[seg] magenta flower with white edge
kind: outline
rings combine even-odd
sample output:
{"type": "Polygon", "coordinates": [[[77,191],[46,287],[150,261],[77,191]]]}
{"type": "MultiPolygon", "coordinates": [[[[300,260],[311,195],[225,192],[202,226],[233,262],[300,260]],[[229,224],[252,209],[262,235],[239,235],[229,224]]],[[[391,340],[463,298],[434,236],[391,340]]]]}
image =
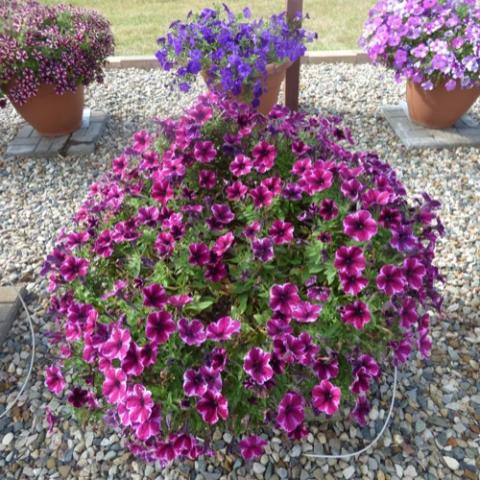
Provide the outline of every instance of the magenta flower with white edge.
{"type": "Polygon", "coordinates": [[[404,275],[402,269],[394,265],[384,265],[377,276],[376,280],[376,284],[379,290],[385,293],[386,295],[391,296],[395,294],[402,293],[405,289],[406,284],[406,280],[404,275]]]}
{"type": "Polygon", "coordinates": [[[107,341],[105,341],[101,347],[100,352],[102,356],[109,360],[117,359],[122,360],[126,357],[128,351],[129,351],[131,340],[131,334],[128,328],[122,328],[117,324],[112,330],[110,335],[107,341]]]}
{"type": "Polygon", "coordinates": [[[197,410],[204,422],[205,422],[211,425],[216,424],[220,419],[225,420],[227,419],[229,414],[228,407],[228,400],[221,394],[208,391],[197,401],[197,410]]]}
{"type": "Polygon", "coordinates": [[[361,210],[357,212],[346,216],[343,221],[344,233],[353,239],[359,242],[366,242],[376,235],[377,231],[377,225],[369,211],[361,210]]]}
{"type": "Polygon", "coordinates": [[[253,168],[253,163],[251,159],[245,155],[239,153],[230,164],[229,169],[236,177],[244,176],[249,174],[253,168]]]}
{"type": "Polygon", "coordinates": [[[216,157],[217,153],[215,146],[212,141],[207,141],[203,142],[196,142],[194,149],[194,156],[197,161],[201,163],[209,163],[213,161],[216,157]]]}
{"type": "Polygon", "coordinates": [[[322,306],[320,305],[312,304],[308,302],[301,302],[293,307],[292,315],[295,320],[300,323],[312,323],[317,321],[322,310],[322,306]]]}
{"type": "Polygon", "coordinates": [[[151,438],[156,436],[160,433],[161,423],[161,410],[159,406],[155,404],[151,409],[151,413],[147,420],[142,422],[135,425],[135,434],[138,439],[145,441],[151,438]]]}
{"type": "Polygon", "coordinates": [[[215,341],[226,341],[231,339],[233,335],[237,335],[240,331],[241,323],[227,316],[221,318],[215,322],[211,323],[207,326],[207,339],[215,341]]]}
{"type": "Polygon", "coordinates": [[[371,320],[371,314],[369,310],[368,305],[363,302],[359,300],[356,300],[352,303],[344,306],[341,312],[341,318],[343,322],[350,324],[358,330],[363,329],[367,323],[371,320]]]}
{"type": "Polygon", "coordinates": [[[322,380],[319,384],[313,387],[312,394],[312,405],[318,410],[328,415],[333,415],[338,410],[340,402],[341,394],[340,388],[336,387],[327,380],[322,380]]]}
{"type": "Polygon", "coordinates": [[[258,384],[262,385],[273,377],[273,370],[270,365],[271,353],[265,352],[260,348],[254,347],[245,355],[244,360],[243,367],[246,373],[258,384]]]}
{"type": "Polygon", "coordinates": [[[48,366],[45,371],[45,386],[53,393],[57,395],[61,394],[65,388],[66,384],[62,372],[58,366],[48,366]]]}
{"type": "Polygon", "coordinates": [[[294,227],[291,223],[280,220],[275,220],[268,232],[276,245],[280,245],[287,244],[292,242],[294,238],[294,227]]]}
{"type": "Polygon", "coordinates": [[[279,403],[277,411],[276,420],[281,429],[287,432],[291,432],[303,423],[304,417],[305,400],[304,397],[296,392],[287,392],[279,403]]]}
{"type": "Polygon", "coordinates": [[[102,392],[106,399],[109,403],[114,404],[118,403],[123,400],[127,390],[127,375],[119,368],[111,368],[106,371],[105,375],[105,379],[102,386],[102,392]]]}
{"type": "Polygon", "coordinates": [[[364,256],[363,251],[360,247],[354,246],[349,247],[347,246],[343,246],[336,250],[335,257],[335,262],[334,264],[338,271],[351,275],[356,275],[360,274],[365,270],[366,266],[366,261],[364,256]]]}
{"type": "Polygon", "coordinates": [[[87,275],[89,263],[86,259],[72,256],[66,258],[60,267],[60,272],[65,280],[68,282],[71,282],[80,277],[84,277],[87,275]]]}
{"type": "Polygon", "coordinates": [[[136,384],[128,395],[125,404],[130,418],[133,423],[143,423],[150,417],[154,404],[151,393],[142,385],[136,384]]]}
{"type": "Polygon", "coordinates": [[[164,311],[150,313],[147,318],[145,333],[147,338],[151,341],[157,344],[162,344],[167,342],[169,338],[176,330],[176,326],[175,322],[172,318],[171,314],[165,311],[164,311]]]}
{"type": "Polygon", "coordinates": [[[277,150],[275,146],[264,141],[262,141],[255,146],[252,152],[253,164],[258,173],[263,174],[270,170],[273,166],[277,155],[277,150]]]}
{"type": "Polygon", "coordinates": [[[162,309],[167,303],[168,297],[164,288],[160,285],[155,283],[144,288],[143,290],[144,302],[143,301],[144,306],[158,309],[162,309]]]}
{"type": "Polygon", "coordinates": [[[287,316],[292,316],[296,306],[300,304],[301,300],[298,293],[298,287],[291,283],[287,283],[283,284],[275,285],[270,289],[270,300],[269,304],[271,309],[274,311],[278,311],[287,316]]]}
{"type": "Polygon", "coordinates": [[[264,452],[265,447],[268,442],[260,437],[255,435],[254,435],[243,438],[239,443],[240,449],[242,457],[246,460],[251,460],[260,457],[264,452]]]}
{"type": "Polygon", "coordinates": [[[193,345],[198,346],[202,345],[206,341],[207,337],[204,325],[200,320],[194,319],[189,321],[185,318],[181,318],[178,322],[178,329],[180,338],[188,345],[193,346],[193,345]]]}
{"type": "Polygon", "coordinates": [[[361,291],[367,287],[368,283],[368,279],[360,274],[347,274],[343,272],[339,272],[339,276],[343,291],[348,294],[354,296],[358,295],[361,291]]]}

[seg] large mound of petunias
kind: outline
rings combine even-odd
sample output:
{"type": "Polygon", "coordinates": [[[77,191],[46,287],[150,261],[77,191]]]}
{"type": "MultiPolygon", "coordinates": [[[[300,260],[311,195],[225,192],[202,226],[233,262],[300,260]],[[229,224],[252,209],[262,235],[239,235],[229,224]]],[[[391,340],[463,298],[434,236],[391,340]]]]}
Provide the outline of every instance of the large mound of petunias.
{"type": "Polygon", "coordinates": [[[159,121],[157,133],[137,132],[132,145],[113,161],[112,172],[90,187],[88,197],[74,217],[74,229],[62,232],[44,267],[52,294],[51,309],[59,329],[53,334],[62,360],[46,369],[46,386],[84,412],[103,413],[108,423],[119,430],[133,452],[146,459],[166,462],[181,456],[193,458],[211,451],[211,432],[219,426],[234,433],[239,450],[246,459],[262,453],[266,428],[276,426],[296,440],[308,433],[306,413],[321,418],[334,414],[341,405],[350,408],[353,419],[365,425],[369,410],[368,390],[382,378],[382,368],[406,362],[418,350],[424,357],[430,351],[429,310],[440,308],[441,299],[433,286],[440,275],[432,264],[436,240],[443,227],[434,212],[440,206],[426,194],[409,205],[404,188],[391,168],[372,153],[349,151],[350,133],[339,126],[339,119],[310,117],[276,106],[268,119],[244,106],[209,95],[201,98],[181,119],[159,121]]]}

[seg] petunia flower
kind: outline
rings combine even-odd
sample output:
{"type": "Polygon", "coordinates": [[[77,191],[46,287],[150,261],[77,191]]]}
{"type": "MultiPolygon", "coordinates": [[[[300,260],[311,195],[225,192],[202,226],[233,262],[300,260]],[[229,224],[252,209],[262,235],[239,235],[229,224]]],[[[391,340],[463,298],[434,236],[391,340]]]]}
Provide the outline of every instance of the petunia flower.
{"type": "Polygon", "coordinates": [[[168,232],[161,232],[157,237],[154,244],[154,248],[157,253],[162,256],[168,257],[172,254],[176,246],[176,242],[172,234],[168,232]]]}
{"type": "Polygon", "coordinates": [[[291,243],[294,238],[294,227],[291,223],[280,220],[275,220],[272,225],[268,232],[270,236],[273,240],[275,244],[279,245],[291,243]]]}
{"type": "Polygon", "coordinates": [[[196,319],[191,320],[190,322],[185,318],[181,318],[178,322],[179,335],[183,342],[191,346],[200,346],[205,342],[207,337],[205,329],[201,321],[196,319]]]}
{"type": "Polygon", "coordinates": [[[270,206],[273,200],[274,196],[272,192],[268,188],[263,185],[260,185],[250,190],[249,194],[252,198],[254,206],[259,209],[270,206]]]}
{"type": "Polygon", "coordinates": [[[259,239],[255,238],[252,242],[252,248],[253,256],[263,262],[268,262],[272,260],[274,256],[273,243],[271,239],[267,237],[268,238],[259,239]]]}
{"type": "Polygon", "coordinates": [[[148,420],[151,414],[154,403],[151,392],[144,387],[146,386],[139,384],[135,384],[127,396],[125,404],[130,418],[133,423],[142,423],[148,420]]]}
{"type": "Polygon", "coordinates": [[[348,294],[354,296],[358,295],[363,289],[367,287],[368,283],[368,280],[360,274],[347,274],[340,271],[339,276],[343,291],[348,294]]]}
{"type": "Polygon", "coordinates": [[[138,376],[141,375],[144,369],[144,366],[141,355],[142,349],[132,340],[128,351],[121,364],[122,370],[128,375],[138,376]]]}
{"type": "Polygon", "coordinates": [[[212,248],[213,252],[219,256],[223,256],[231,247],[234,241],[234,234],[230,231],[216,239],[214,247],[212,248]]]}
{"type": "Polygon", "coordinates": [[[293,307],[292,315],[295,320],[300,323],[311,323],[315,322],[318,318],[322,310],[322,306],[301,301],[293,307]]]}
{"type": "Polygon", "coordinates": [[[80,408],[85,407],[88,401],[89,395],[88,390],[79,387],[75,387],[67,394],[67,401],[71,404],[76,408],[80,408]]]}
{"type": "Polygon", "coordinates": [[[341,318],[343,322],[353,325],[356,329],[361,330],[371,319],[371,315],[368,306],[360,300],[357,300],[352,303],[345,305],[341,310],[341,318]]]}
{"type": "Polygon", "coordinates": [[[45,373],[45,386],[53,393],[57,395],[61,394],[65,388],[66,384],[62,373],[59,367],[53,365],[46,368],[45,373]]]}
{"type": "Polygon", "coordinates": [[[273,167],[277,154],[277,150],[275,146],[264,141],[260,141],[254,148],[252,152],[253,164],[255,169],[261,174],[265,173],[273,167]]]}
{"type": "Polygon", "coordinates": [[[127,390],[127,375],[119,368],[109,368],[105,373],[105,379],[102,386],[102,392],[106,399],[109,403],[114,404],[121,402],[123,400],[127,390]]]}
{"type": "Polygon", "coordinates": [[[228,401],[222,394],[208,391],[197,401],[197,410],[204,422],[205,422],[211,425],[216,424],[220,419],[227,420],[229,414],[228,409],[228,401]]]}
{"type": "Polygon", "coordinates": [[[68,256],[63,262],[60,267],[60,272],[62,276],[67,282],[71,282],[80,277],[84,277],[87,275],[89,263],[86,259],[73,256],[68,256]]]}
{"type": "Polygon", "coordinates": [[[370,240],[377,232],[377,225],[375,221],[372,217],[369,211],[363,210],[347,215],[343,221],[343,228],[345,234],[357,241],[362,242],[370,240]]]}
{"type": "Polygon", "coordinates": [[[419,259],[415,257],[409,257],[404,260],[402,270],[407,283],[408,287],[418,291],[422,288],[423,280],[426,274],[426,269],[419,259]]]}
{"type": "Polygon", "coordinates": [[[197,142],[194,147],[194,156],[197,161],[201,163],[209,163],[213,161],[217,157],[217,152],[214,145],[212,141],[205,141],[201,142],[197,142]]]}
{"type": "Polygon", "coordinates": [[[330,221],[337,217],[339,212],[338,206],[334,200],[329,198],[325,198],[320,202],[319,207],[318,213],[321,218],[326,221],[330,221]]]}
{"type": "Polygon", "coordinates": [[[359,425],[363,427],[367,425],[368,416],[370,412],[370,405],[367,398],[361,394],[356,400],[355,405],[351,412],[352,417],[359,425]]]}
{"type": "Polygon", "coordinates": [[[192,301],[192,297],[188,295],[182,294],[178,294],[180,295],[174,295],[170,296],[167,303],[175,308],[180,309],[192,301]]]}
{"type": "Polygon", "coordinates": [[[223,385],[221,374],[221,370],[210,366],[204,365],[200,368],[200,372],[206,384],[209,391],[221,393],[223,385]]]}
{"type": "Polygon", "coordinates": [[[255,382],[262,385],[273,377],[273,370],[270,365],[271,353],[265,352],[260,348],[254,346],[244,357],[244,362],[243,367],[246,373],[252,377],[255,382]]]}
{"type": "Polygon", "coordinates": [[[146,150],[150,146],[152,142],[152,138],[150,134],[146,131],[142,130],[135,133],[133,139],[134,141],[132,149],[137,153],[141,153],[146,150]]]}
{"type": "Polygon", "coordinates": [[[366,266],[366,261],[364,256],[363,251],[360,247],[354,246],[343,246],[338,248],[335,254],[335,260],[334,264],[336,269],[349,275],[357,275],[361,274],[364,270],[366,266]]]}
{"type": "Polygon", "coordinates": [[[273,311],[278,311],[287,316],[292,317],[294,309],[301,301],[298,292],[298,287],[291,283],[286,283],[284,284],[275,284],[270,290],[270,299],[269,303],[270,307],[273,311]]]}
{"type": "Polygon", "coordinates": [[[190,254],[188,260],[192,265],[203,266],[209,263],[210,256],[210,252],[208,246],[203,243],[193,243],[189,245],[189,250],[190,254]]]}
{"type": "Polygon", "coordinates": [[[264,453],[264,449],[268,442],[256,435],[251,435],[253,436],[244,437],[239,443],[241,454],[244,459],[248,461],[249,460],[260,457],[264,453]]]}
{"type": "Polygon", "coordinates": [[[105,341],[101,347],[100,352],[102,356],[109,360],[118,359],[122,361],[125,357],[130,347],[131,340],[131,334],[128,328],[121,328],[117,323],[113,328],[108,339],[105,341]]]}
{"type": "Polygon", "coordinates": [[[261,230],[261,224],[257,220],[246,226],[243,231],[243,235],[247,238],[251,240],[255,238],[257,233],[261,230]]]}
{"type": "Polygon", "coordinates": [[[283,397],[278,406],[276,420],[281,429],[288,432],[290,432],[296,429],[299,425],[303,423],[304,415],[305,401],[302,395],[292,391],[288,391],[283,397]]]}
{"type": "Polygon", "coordinates": [[[174,192],[171,186],[169,181],[166,179],[162,179],[153,182],[151,190],[151,197],[155,200],[159,202],[162,206],[166,206],[169,201],[174,197],[174,192]]]}
{"type": "Polygon", "coordinates": [[[167,342],[169,338],[176,330],[176,325],[169,312],[163,311],[150,313],[147,318],[146,327],[145,331],[147,339],[157,344],[162,344],[167,342]]]}
{"type": "Polygon", "coordinates": [[[370,376],[365,367],[361,367],[355,371],[354,379],[352,383],[349,388],[353,393],[357,395],[367,392],[369,389],[369,384],[372,377],[370,376]]]}
{"type": "Polygon", "coordinates": [[[235,218],[234,214],[228,205],[224,204],[214,204],[211,208],[214,217],[217,221],[223,225],[231,223],[235,218]]]}
{"type": "Polygon", "coordinates": [[[208,170],[200,170],[198,178],[199,186],[203,189],[209,190],[213,189],[216,185],[217,181],[216,173],[214,171],[208,170]]]}
{"type": "Polygon", "coordinates": [[[325,357],[317,357],[313,365],[313,369],[315,373],[320,380],[328,380],[337,377],[339,373],[339,363],[336,355],[332,355],[325,357]]]}
{"type": "Polygon", "coordinates": [[[165,290],[162,286],[157,283],[155,283],[143,288],[144,306],[159,309],[163,308],[167,304],[168,297],[165,290]]]}
{"type": "Polygon", "coordinates": [[[401,293],[404,291],[406,284],[406,280],[404,275],[402,269],[396,266],[392,265],[384,265],[377,276],[376,280],[376,284],[378,289],[386,294],[386,295],[391,296],[397,293],[401,293]]]}
{"type": "Polygon", "coordinates": [[[230,340],[232,336],[239,333],[241,325],[240,322],[233,320],[230,316],[226,316],[221,318],[215,322],[209,324],[207,328],[207,339],[215,341],[225,341],[230,340]]]}
{"type": "Polygon", "coordinates": [[[242,181],[237,180],[226,187],[225,191],[228,200],[233,201],[240,201],[245,197],[248,192],[248,187],[241,182],[242,181]]]}
{"type": "Polygon", "coordinates": [[[234,159],[230,164],[229,169],[234,176],[238,177],[248,175],[251,171],[253,167],[253,163],[250,158],[242,154],[237,154],[234,159]]]}
{"type": "Polygon", "coordinates": [[[217,283],[227,277],[228,273],[228,269],[226,265],[221,261],[216,261],[218,262],[208,264],[205,272],[204,277],[209,280],[217,283]]]}
{"type": "Polygon", "coordinates": [[[413,233],[412,228],[408,225],[402,225],[392,229],[392,237],[390,241],[390,245],[398,251],[403,253],[408,252],[415,250],[418,244],[418,240],[413,233]]]}
{"type": "Polygon", "coordinates": [[[136,424],[134,428],[136,437],[140,440],[145,441],[151,438],[156,436],[160,433],[161,421],[161,412],[160,407],[155,403],[151,409],[150,417],[149,415],[148,419],[140,423],[136,424]]]}
{"type": "Polygon", "coordinates": [[[318,410],[328,415],[333,415],[338,409],[341,396],[341,392],[340,388],[336,387],[327,380],[322,380],[319,384],[314,386],[312,390],[312,405],[318,410]]]}

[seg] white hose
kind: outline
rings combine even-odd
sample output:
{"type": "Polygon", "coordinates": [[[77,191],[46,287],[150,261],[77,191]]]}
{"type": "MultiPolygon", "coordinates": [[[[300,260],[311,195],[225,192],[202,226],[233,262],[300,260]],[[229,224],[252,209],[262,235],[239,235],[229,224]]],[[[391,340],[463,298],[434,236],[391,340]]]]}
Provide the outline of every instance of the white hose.
{"type": "Polygon", "coordinates": [[[394,379],[392,397],[389,410],[384,424],[382,428],[374,440],[365,447],[360,450],[351,453],[345,454],[337,454],[339,455],[331,454],[332,455],[324,454],[315,454],[305,453],[304,456],[321,459],[348,459],[359,455],[363,453],[368,450],[376,444],[383,434],[389,422],[392,415],[396,393],[397,383],[397,367],[394,367],[394,379]]]}
{"type": "Polygon", "coordinates": [[[4,417],[13,407],[18,401],[25,389],[32,373],[35,355],[35,335],[32,320],[29,312],[25,302],[20,292],[10,282],[10,284],[14,289],[16,291],[19,298],[25,311],[27,316],[27,320],[29,324],[31,337],[31,356],[29,368],[25,379],[18,393],[12,402],[6,407],[5,411],[0,414],[0,419],[4,417]]]}

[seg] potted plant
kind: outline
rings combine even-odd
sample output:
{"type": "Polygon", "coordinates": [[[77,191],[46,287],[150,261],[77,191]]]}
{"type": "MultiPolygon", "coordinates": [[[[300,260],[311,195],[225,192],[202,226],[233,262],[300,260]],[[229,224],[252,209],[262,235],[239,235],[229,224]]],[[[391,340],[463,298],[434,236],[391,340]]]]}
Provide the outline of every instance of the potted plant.
{"type": "Polygon", "coordinates": [[[446,128],[452,126],[473,104],[480,94],[480,8],[475,0],[425,0],[419,1],[381,0],[370,10],[359,45],[366,49],[371,60],[393,69],[397,80],[407,79],[407,100],[409,115],[414,122],[430,128],[446,128]]]}
{"type": "Polygon", "coordinates": [[[222,7],[206,8],[198,14],[189,13],[186,22],[177,21],[172,23],[168,34],[157,41],[161,47],[156,55],[162,68],[167,71],[176,68],[176,80],[181,91],[186,91],[200,72],[209,87],[216,92],[249,102],[263,114],[267,114],[277,101],[280,87],[288,67],[306,52],[305,43],[315,39],[317,34],[306,32],[301,26],[301,16],[290,22],[286,19],[286,12],[272,16],[267,20],[261,19],[253,20],[249,9],[245,8],[241,14],[235,15],[224,3],[222,7]]]}
{"type": "Polygon", "coordinates": [[[20,115],[40,133],[47,136],[54,136],[68,134],[80,127],[84,103],[84,87],[94,81],[103,82],[103,69],[107,56],[113,54],[113,40],[109,23],[96,12],[63,5],[49,6],[43,5],[33,0],[0,0],[0,107],[6,106],[6,96],[20,115]]]}
{"type": "Polygon", "coordinates": [[[429,312],[441,306],[441,298],[434,288],[439,274],[433,263],[436,238],[443,228],[434,211],[440,206],[426,194],[414,203],[407,202],[406,191],[392,169],[373,154],[348,150],[349,131],[342,129],[337,118],[317,118],[275,107],[266,119],[248,106],[208,93],[180,118],[161,121],[159,133],[137,132],[132,145],[113,161],[111,173],[90,187],[89,195],[74,217],[73,229],[63,231],[42,269],[52,293],[50,311],[59,330],[51,333],[60,354],[59,361],[46,368],[46,386],[85,414],[102,416],[119,431],[134,453],[147,460],[170,461],[177,457],[195,458],[212,450],[211,435],[217,426],[235,434],[235,447],[247,460],[262,453],[269,426],[277,426],[292,440],[308,434],[307,413],[322,421],[343,406],[352,406],[351,417],[364,426],[368,419],[370,387],[383,379],[383,369],[406,362],[416,349],[425,357],[430,351],[429,312]]]}

